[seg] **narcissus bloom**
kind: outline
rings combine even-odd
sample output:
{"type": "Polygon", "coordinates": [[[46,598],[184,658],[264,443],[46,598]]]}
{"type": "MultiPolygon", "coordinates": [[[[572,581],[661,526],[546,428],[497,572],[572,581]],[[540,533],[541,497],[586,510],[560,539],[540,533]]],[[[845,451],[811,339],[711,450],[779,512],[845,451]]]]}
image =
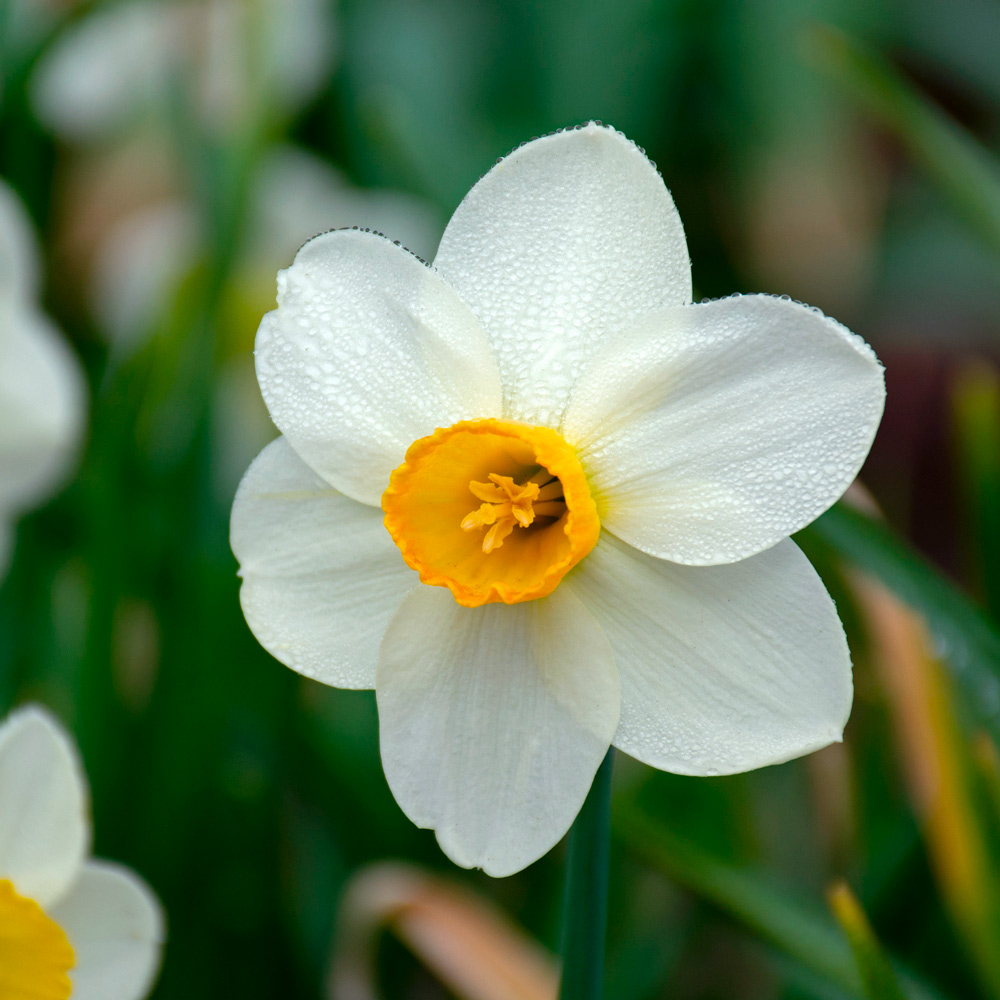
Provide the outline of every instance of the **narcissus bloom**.
{"type": "Polygon", "coordinates": [[[158,965],[164,925],[158,903],[144,883],[122,866],[87,858],[90,842],[86,787],[74,747],[58,723],[42,709],[31,707],[13,713],[0,726],[0,997],[88,1000],[136,1000],[147,995],[158,965]]]}
{"type": "Polygon", "coordinates": [[[75,453],[83,420],[84,402],[83,379],[78,361],[37,304],[38,267],[37,250],[26,214],[13,192],[0,181],[0,575],[5,570],[12,539],[12,522],[16,515],[48,494],[64,475],[75,453]]]}
{"type": "Polygon", "coordinates": [[[335,687],[376,688],[383,767],[396,799],[417,825],[432,828],[452,860],[499,876],[519,870],[554,845],[573,821],[609,744],[661,770],[698,775],[733,773],[787,760],[840,739],[852,700],[851,661],[836,611],[817,574],[788,536],[829,508],[853,480],[870,447],[885,400],[882,368],[864,341],[817,311],[784,299],[754,295],[692,305],[690,266],[681,221],[660,176],[641,150],[611,128],[594,124],[531,141],[502,160],[466,195],[446,230],[432,267],[374,233],[337,230],[309,241],[278,279],[278,308],[263,318],[256,344],[258,380],[274,421],[283,434],[255,459],[234,501],[232,544],[241,564],[243,609],[256,636],[281,662],[335,687]]]}

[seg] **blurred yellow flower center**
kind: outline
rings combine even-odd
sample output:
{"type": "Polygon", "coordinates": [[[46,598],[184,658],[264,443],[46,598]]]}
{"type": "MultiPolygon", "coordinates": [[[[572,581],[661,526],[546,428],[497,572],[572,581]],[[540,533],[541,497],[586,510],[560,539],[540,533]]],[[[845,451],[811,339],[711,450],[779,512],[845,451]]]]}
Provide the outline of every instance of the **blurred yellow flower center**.
{"type": "Polygon", "coordinates": [[[407,451],[405,462],[393,472],[382,500],[386,526],[407,562],[426,584],[449,587],[458,603],[471,608],[496,601],[511,604],[543,597],[553,591],[565,574],[594,548],[601,526],[583,471],[573,449],[555,430],[490,419],[460,422],[415,442],[407,451]]]}
{"type": "Polygon", "coordinates": [[[0,879],[0,999],[5,1000],[64,1000],[71,995],[71,982],[67,972],[75,965],[73,950],[62,929],[46,915],[36,902],[18,895],[10,881],[0,879]]]}

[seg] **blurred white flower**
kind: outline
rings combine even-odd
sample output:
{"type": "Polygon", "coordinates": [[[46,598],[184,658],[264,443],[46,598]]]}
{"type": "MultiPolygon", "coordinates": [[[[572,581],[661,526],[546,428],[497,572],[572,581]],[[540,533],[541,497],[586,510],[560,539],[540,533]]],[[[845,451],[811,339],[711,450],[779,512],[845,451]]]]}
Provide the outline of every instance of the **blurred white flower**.
{"type": "Polygon", "coordinates": [[[6,567],[11,541],[11,524],[16,515],[49,494],[65,474],[75,455],[84,415],[84,388],[79,363],[54,327],[36,306],[38,267],[35,243],[26,214],[12,191],[0,181],[0,573],[6,567]]]}
{"type": "MultiPolygon", "coordinates": [[[[361,225],[391,234],[419,256],[430,257],[441,231],[432,208],[422,199],[400,191],[353,188],[340,173],[315,154],[293,146],[277,146],[263,158],[250,190],[246,245],[237,264],[234,282],[243,294],[253,295],[255,308],[266,308],[273,295],[273,276],[276,270],[287,265],[301,245],[321,230],[361,225]]],[[[142,207],[115,223],[97,249],[92,290],[93,310],[100,326],[112,343],[127,348],[140,342],[169,307],[179,285],[199,260],[207,235],[201,232],[195,206],[180,197],[142,207]]]]}
{"type": "Polygon", "coordinates": [[[376,689],[383,766],[393,794],[414,823],[432,829],[454,862],[503,876],[547,852],[568,829],[610,744],[657,768],[693,775],[733,773],[787,760],[839,740],[853,700],[849,652],[836,610],[816,572],[788,536],[828,509],[854,479],[875,435],[884,402],[883,371],[868,345],[835,321],[790,300],[754,295],[692,305],[690,265],[681,221],[662,180],[642,151],[612,129],[594,124],[529,142],[498,163],[467,195],[447,226],[432,268],[377,235],[331,232],[308,242],[278,279],[278,308],[264,317],[255,343],[259,386],[282,436],[253,461],[234,502],[231,541],[241,566],[243,613],[261,643],[292,669],[338,687],[376,689]]]}
{"type": "Polygon", "coordinates": [[[151,333],[157,320],[164,317],[182,280],[190,274],[201,253],[202,239],[194,206],[179,197],[148,205],[130,213],[111,226],[97,247],[90,296],[95,317],[101,330],[113,346],[126,349],[135,347],[151,333]]]}
{"type": "Polygon", "coordinates": [[[33,78],[31,95],[38,118],[63,136],[76,140],[97,138],[123,126],[151,107],[161,108],[167,100],[171,66],[181,39],[177,35],[181,26],[169,3],[124,3],[95,8],[93,12],[69,27],[41,58],[33,78]]]}
{"type": "Polygon", "coordinates": [[[86,786],[74,746],[55,719],[39,707],[29,707],[11,714],[0,726],[0,996],[84,1000],[136,1000],[147,995],[159,965],[164,929],[160,906],[147,886],[125,867],[88,858],[91,837],[86,786]]]}
{"type": "Polygon", "coordinates": [[[335,52],[336,26],[329,0],[136,0],[99,7],[66,31],[41,60],[32,82],[33,104],[40,119],[63,136],[77,140],[101,139],[150,115],[163,117],[178,88],[190,87],[189,97],[205,124],[222,131],[244,121],[252,100],[263,93],[275,112],[292,113],[316,93],[331,73],[335,52]]]}
{"type": "MultiPolygon", "coordinates": [[[[418,256],[431,259],[440,235],[440,224],[431,206],[415,195],[389,189],[352,187],[342,174],[319,157],[302,148],[289,145],[274,148],[262,162],[252,200],[252,222],[250,238],[250,255],[260,269],[267,265],[286,266],[304,242],[324,230],[357,226],[388,234],[418,256]]],[[[275,268],[271,266],[268,281],[272,289],[275,268]]]]}

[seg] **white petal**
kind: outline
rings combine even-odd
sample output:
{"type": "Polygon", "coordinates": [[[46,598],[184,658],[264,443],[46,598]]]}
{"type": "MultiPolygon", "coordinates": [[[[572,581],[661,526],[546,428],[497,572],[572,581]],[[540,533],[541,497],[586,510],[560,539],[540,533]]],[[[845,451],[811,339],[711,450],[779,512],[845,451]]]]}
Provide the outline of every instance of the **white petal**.
{"type": "Polygon", "coordinates": [[[59,723],[46,711],[35,705],[11,714],[0,727],[0,878],[9,879],[19,894],[34,899],[46,908],[68,889],[89,847],[90,831],[87,815],[87,790],[75,748],[59,723]]]}
{"type": "Polygon", "coordinates": [[[691,300],[690,265],[682,225],[663,180],[641,150],[615,130],[594,124],[528,142],[499,162],[465,197],[444,233],[434,265],[482,321],[497,354],[504,386],[504,411],[513,419],[556,427],[580,369],[601,342],[617,330],[631,326],[650,311],[691,300]]]}
{"type": "Polygon", "coordinates": [[[790,759],[840,740],[852,703],[851,663],[847,644],[833,602],[807,559],[790,539],[745,561],[718,567],[684,567],[644,555],[606,533],[572,578],[572,584],[611,641],[621,678],[622,710],[614,745],[652,766],[677,773],[700,775],[735,773],[790,759]]]}
{"type": "Polygon", "coordinates": [[[45,316],[28,305],[9,301],[0,303],[0,508],[20,509],[43,498],[65,475],[76,454],[84,413],[84,386],[79,362],[45,316]]]}
{"type": "Polygon", "coordinates": [[[474,316],[437,274],[408,252],[375,234],[351,230],[340,230],[317,237],[301,248],[291,267],[279,274],[278,309],[264,316],[256,340],[257,375],[272,418],[299,456],[344,494],[365,503],[378,504],[393,469],[402,463],[407,448],[415,440],[460,420],[499,416],[500,403],[499,375],[486,337],[474,316]]]}
{"type": "Polygon", "coordinates": [[[461,608],[446,589],[421,585],[407,596],[383,639],[376,686],[383,767],[392,792],[407,815],[419,826],[434,829],[442,849],[457,865],[482,868],[494,877],[514,873],[543,855],[563,836],[579,810],[614,733],[619,713],[619,686],[609,643],[580,601],[564,587],[547,598],[514,605],[493,604],[474,609],[461,608]]]}
{"type": "Polygon", "coordinates": [[[857,474],[869,450],[882,413],[885,393],[882,369],[868,345],[841,325],[806,306],[769,296],[745,296],[680,308],[649,317],[596,359],[583,375],[567,412],[563,433],[580,451],[605,527],[637,548],[678,563],[705,565],[733,562],[765,549],[812,521],[840,497],[857,474]]]}
{"type": "Polygon", "coordinates": [[[37,245],[28,214],[13,189],[4,182],[0,180],[0,299],[17,294],[26,300],[37,292],[39,266],[37,245]]]}
{"type": "Polygon", "coordinates": [[[124,867],[100,861],[87,861],[71,891],[50,911],[50,915],[64,930],[74,950],[75,966],[70,972],[73,1000],[139,1000],[147,996],[159,967],[164,931],[164,919],[157,899],[145,883],[124,867]]]}
{"type": "Polygon", "coordinates": [[[260,643],[282,662],[305,675],[334,686],[346,688],[373,688],[379,643],[389,621],[406,592],[419,582],[417,574],[407,567],[383,525],[381,511],[340,495],[306,466],[282,437],[268,445],[250,466],[238,490],[232,511],[231,542],[243,580],[240,596],[246,620],[260,643]]]}
{"type": "Polygon", "coordinates": [[[75,450],[82,421],[83,401],[83,381],[79,363],[45,316],[35,308],[32,298],[36,290],[38,266],[35,242],[28,217],[13,191],[0,181],[0,516],[8,517],[46,495],[65,472],[75,450]]]}

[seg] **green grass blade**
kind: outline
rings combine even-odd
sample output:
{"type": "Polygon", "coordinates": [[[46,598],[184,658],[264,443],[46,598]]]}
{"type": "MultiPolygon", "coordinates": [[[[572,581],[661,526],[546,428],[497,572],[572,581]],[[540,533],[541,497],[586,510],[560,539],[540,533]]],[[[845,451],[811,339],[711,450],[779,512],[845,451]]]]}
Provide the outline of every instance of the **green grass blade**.
{"type": "Polygon", "coordinates": [[[610,790],[614,751],[610,748],[595,777],[592,787],[582,808],[570,831],[567,853],[562,938],[563,969],[559,1000],[601,1000],[603,992],[610,828],[610,790]]]}
{"type": "Polygon", "coordinates": [[[832,887],[828,896],[830,907],[842,929],[854,955],[866,1000],[906,1000],[906,996],[860,904],[846,883],[841,882],[832,887]]]}

